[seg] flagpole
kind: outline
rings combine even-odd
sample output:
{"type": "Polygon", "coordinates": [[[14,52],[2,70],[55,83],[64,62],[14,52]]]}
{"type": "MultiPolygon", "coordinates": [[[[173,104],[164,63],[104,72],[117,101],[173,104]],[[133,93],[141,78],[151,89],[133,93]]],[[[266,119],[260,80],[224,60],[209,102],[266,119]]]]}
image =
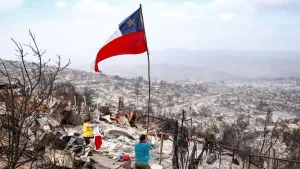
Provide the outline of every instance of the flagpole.
{"type": "Polygon", "coordinates": [[[149,125],[149,121],[150,105],[150,100],[151,94],[150,96],[151,91],[151,87],[150,84],[151,86],[150,77],[150,60],[148,47],[147,42],[146,31],[144,21],[142,9],[142,5],[140,3],[141,14],[142,20],[142,24],[144,29],[145,35],[145,39],[147,52],[148,64],[148,81],[149,89],[148,93],[149,91],[148,98],[148,109],[147,113],[148,117],[147,122],[147,131],[148,133],[149,125]]]}

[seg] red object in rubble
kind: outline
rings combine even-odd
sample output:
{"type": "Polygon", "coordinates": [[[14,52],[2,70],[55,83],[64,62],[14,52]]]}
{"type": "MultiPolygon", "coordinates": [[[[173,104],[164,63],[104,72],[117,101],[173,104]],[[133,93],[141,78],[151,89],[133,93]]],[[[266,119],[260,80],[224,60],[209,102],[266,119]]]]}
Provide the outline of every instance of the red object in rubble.
{"type": "Polygon", "coordinates": [[[128,161],[130,158],[130,156],[128,155],[124,155],[123,160],[124,161],[128,161]]]}
{"type": "Polygon", "coordinates": [[[95,136],[95,147],[97,151],[101,146],[102,144],[102,138],[99,134],[98,136],[95,136]]]}

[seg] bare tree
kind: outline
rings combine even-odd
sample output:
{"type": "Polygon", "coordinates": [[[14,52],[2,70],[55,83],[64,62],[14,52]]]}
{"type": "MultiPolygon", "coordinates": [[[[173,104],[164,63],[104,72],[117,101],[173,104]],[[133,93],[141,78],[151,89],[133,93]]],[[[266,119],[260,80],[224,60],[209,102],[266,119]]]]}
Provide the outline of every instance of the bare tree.
{"type": "Polygon", "coordinates": [[[226,145],[224,146],[229,146],[237,148],[241,148],[241,142],[244,136],[245,138],[246,134],[244,134],[244,130],[248,127],[248,123],[245,122],[243,116],[240,116],[233,124],[228,126],[229,125],[224,126],[224,130],[222,136],[222,144],[226,145]]]}
{"type": "Polygon", "coordinates": [[[6,87],[0,93],[0,98],[3,104],[0,114],[0,129],[1,133],[0,138],[0,147],[1,151],[0,156],[0,161],[5,162],[5,169],[15,169],[27,164],[31,168],[44,168],[51,167],[42,162],[38,163],[36,162],[43,160],[44,148],[45,147],[43,137],[39,137],[32,133],[30,128],[35,120],[39,115],[41,111],[41,106],[46,103],[52,94],[54,87],[54,83],[59,72],[65,69],[70,64],[70,60],[66,65],[61,65],[61,58],[58,54],[58,60],[55,65],[49,65],[50,59],[46,61],[43,60],[46,51],[39,48],[37,44],[35,35],[29,30],[29,34],[31,39],[31,43],[22,45],[13,39],[12,40],[16,46],[16,54],[18,58],[18,61],[5,61],[0,58],[0,75],[6,83],[6,87]],[[31,53],[37,60],[34,62],[29,63],[24,59],[31,53]],[[22,92],[21,94],[14,89],[16,85],[22,92]],[[27,54],[23,47],[28,48],[31,52],[27,54]],[[41,164],[38,166],[34,166],[37,164],[41,164]]]}
{"type": "Polygon", "coordinates": [[[93,103],[93,98],[92,97],[95,93],[95,91],[90,88],[86,87],[85,87],[83,92],[83,96],[84,96],[86,100],[86,104],[89,106],[91,106],[93,103]]]}
{"type": "Polygon", "coordinates": [[[69,81],[65,82],[61,82],[55,83],[55,92],[57,96],[64,96],[62,97],[66,98],[71,101],[71,99],[72,101],[77,92],[76,89],[76,87],[69,81]]]}

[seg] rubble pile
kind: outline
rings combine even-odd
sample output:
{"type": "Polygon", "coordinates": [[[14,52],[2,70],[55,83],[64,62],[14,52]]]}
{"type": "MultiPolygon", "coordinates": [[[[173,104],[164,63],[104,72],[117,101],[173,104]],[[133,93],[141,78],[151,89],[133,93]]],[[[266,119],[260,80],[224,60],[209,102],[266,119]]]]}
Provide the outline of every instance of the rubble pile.
{"type": "MultiPolygon", "coordinates": [[[[24,130],[24,132],[28,132],[32,141],[44,143],[44,152],[43,156],[50,160],[54,164],[58,167],[67,168],[109,168],[129,169],[134,168],[134,162],[135,156],[134,149],[134,145],[138,140],[140,135],[147,133],[151,138],[152,147],[150,154],[151,157],[149,163],[153,168],[172,168],[173,146],[173,141],[170,132],[173,131],[171,122],[154,116],[148,116],[134,110],[112,110],[108,107],[101,107],[98,109],[92,110],[85,106],[79,111],[77,107],[72,105],[63,98],[51,98],[50,102],[41,106],[42,113],[28,117],[25,121],[29,130],[24,130]],[[101,135],[101,144],[100,149],[96,150],[93,140],[90,144],[86,144],[82,134],[82,125],[84,119],[90,119],[91,123],[95,125],[94,129],[94,133],[101,135]],[[162,155],[160,152],[161,138],[163,140],[162,155]],[[128,156],[129,160],[122,160],[122,156],[128,156]],[[160,157],[162,161],[161,165],[158,164],[160,157]],[[149,127],[148,133],[146,128],[149,127]],[[148,119],[150,124],[148,127],[148,119]],[[162,134],[162,129],[165,132],[162,134]]],[[[218,162],[213,154],[205,154],[203,160],[207,162],[202,164],[206,168],[214,168],[218,162]]],[[[193,145],[189,143],[189,152],[191,152],[193,145]]],[[[34,150],[30,150],[27,154],[34,153],[34,150]]],[[[199,148],[196,154],[200,154],[201,148],[199,148]]],[[[224,164],[228,161],[225,156],[224,164]]]]}
{"type": "MultiPolygon", "coordinates": [[[[141,134],[146,134],[146,131],[143,125],[137,123],[139,118],[142,116],[135,111],[121,111],[123,112],[112,111],[108,108],[103,107],[100,109],[91,110],[86,107],[82,107],[82,111],[78,111],[77,106],[72,106],[62,98],[51,98],[49,103],[41,104],[41,113],[30,116],[25,119],[25,126],[23,130],[29,135],[32,142],[42,143],[43,152],[43,156],[58,167],[67,168],[124,168],[129,169],[134,167],[134,146],[141,134]],[[82,134],[82,125],[84,119],[90,119],[95,126],[93,131],[101,134],[102,140],[102,144],[100,149],[96,150],[94,145],[93,138],[91,144],[86,144],[82,134]],[[120,159],[120,155],[125,155],[131,158],[127,161],[120,159]]],[[[158,165],[157,163],[159,156],[159,138],[154,133],[151,140],[152,142],[151,160],[150,164],[158,165]]],[[[171,158],[171,151],[168,151],[168,156],[164,158],[171,158]]],[[[28,151],[29,155],[34,153],[33,148],[32,151],[28,151]]],[[[171,150],[171,146],[163,151],[171,150]]],[[[170,160],[168,165],[172,165],[170,160]]]]}
{"type": "MultiPolygon", "coordinates": [[[[139,125],[137,128],[123,125],[119,124],[111,124],[101,121],[99,125],[102,133],[103,131],[103,140],[100,152],[104,155],[108,156],[116,160],[120,154],[124,153],[130,155],[134,159],[135,154],[134,153],[134,145],[138,140],[139,136],[146,133],[146,130],[139,125]]],[[[160,139],[157,135],[153,134],[151,136],[152,148],[150,153],[151,158],[149,163],[153,165],[158,165],[159,153],[160,139]]],[[[172,141],[165,139],[163,149],[163,158],[165,161],[162,165],[169,169],[172,165],[171,161],[172,155],[172,141]]]]}
{"type": "MultiPolygon", "coordinates": [[[[135,155],[134,150],[134,145],[138,140],[139,136],[142,134],[146,134],[146,129],[145,129],[147,122],[146,123],[147,116],[143,116],[135,111],[124,111],[118,114],[117,111],[107,111],[104,113],[100,110],[101,111],[95,110],[89,113],[89,116],[92,120],[92,124],[97,124],[94,130],[97,129],[102,136],[102,144],[99,151],[91,150],[94,154],[92,156],[87,158],[93,159],[100,164],[109,163],[108,161],[114,161],[114,165],[118,164],[122,165],[122,160],[120,164],[119,156],[122,154],[129,155],[131,158],[131,167],[134,168],[134,159],[135,155]],[[99,159],[104,158],[105,162],[101,160],[100,162],[99,159]]],[[[162,157],[163,161],[161,167],[158,163],[159,159],[159,155],[160,137],[158,137],[158,132],[160,128],[166,121],[152,116],[148,118],[151,123],[150,127],[151,131],[149,131],[151,139],[152,146],[151,151],[151,158],[149,164],[156,168],[164,167],[165,168],[172,168],[172,146],[173,142],[165,138],[163,147],[162,152],[162,157]]],[[[81,125],[77,126],[71,126],[65,127],[66,133],[76,133],[76,131],[81,131],[81,125]]]]}

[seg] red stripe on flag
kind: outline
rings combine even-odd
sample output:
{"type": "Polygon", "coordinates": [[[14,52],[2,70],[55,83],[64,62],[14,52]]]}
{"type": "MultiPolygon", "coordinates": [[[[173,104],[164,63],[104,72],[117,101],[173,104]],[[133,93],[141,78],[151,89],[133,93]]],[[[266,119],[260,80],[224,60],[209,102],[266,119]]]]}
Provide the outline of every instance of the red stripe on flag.
{"type": "Polygon", "coordinates": [[[95,66],[94,68],[96,72],[99,72],[98,63],[101,61],[113,56],[119,55],[130,54],[140,54],[146,51],[147,49],[145,39],[145,32],[143,31],[138,31],[140,32],[131,33],[117,38],[107,44],[101,48],[98,52],[95,62],[95,66]]]}

